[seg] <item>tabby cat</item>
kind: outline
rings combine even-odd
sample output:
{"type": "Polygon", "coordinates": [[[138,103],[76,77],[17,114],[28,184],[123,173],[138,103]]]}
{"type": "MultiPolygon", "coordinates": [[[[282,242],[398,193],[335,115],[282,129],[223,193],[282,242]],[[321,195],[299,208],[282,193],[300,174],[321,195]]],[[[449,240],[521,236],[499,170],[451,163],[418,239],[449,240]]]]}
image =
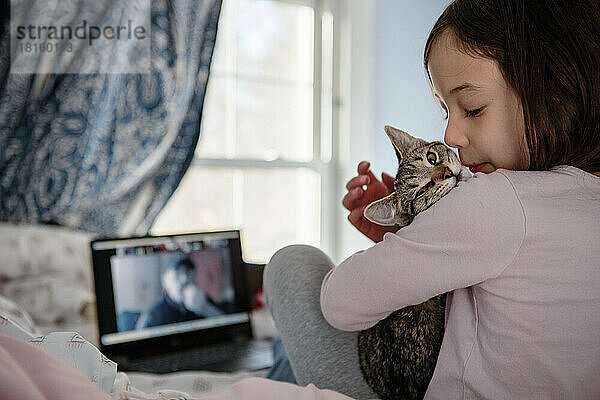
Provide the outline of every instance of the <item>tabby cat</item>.
{"type": "MultiPolygon", "coordinates": [[[[420,304],[404,308],[395,312],[371,328],[360,332],[358,338],[358,347],[361,370],[368,384],[383,399],[422,399],[432,376],[441,345],[444,329],[445,293],[420,304]]],[[[416,214],[425,210],[453,189],[459,181],[466,180],[471,176],[468,169],[461,164],[456,154],[442,143],[425,141],[386,125],[385,130],[395,149],[399,164],[394,183],[394,191],[389,195],[368,205],[363,214],[369,220],[380,225],[404,227],[410,223],[416,214]]]]}

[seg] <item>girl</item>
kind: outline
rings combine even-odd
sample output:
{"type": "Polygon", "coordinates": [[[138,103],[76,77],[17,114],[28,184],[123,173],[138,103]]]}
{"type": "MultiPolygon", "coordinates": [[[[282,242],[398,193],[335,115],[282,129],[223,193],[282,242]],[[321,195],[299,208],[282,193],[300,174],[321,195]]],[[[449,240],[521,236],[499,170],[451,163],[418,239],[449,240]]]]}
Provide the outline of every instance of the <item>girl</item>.
{"type": "Polygon", "coordinates": [[[275,253],[265,271],[266,296],[298,382],[336,390],[359,399],[376,397],[364,381],[358,364],[356,332],[370,327],[396,310],[447,292],[445,336],[426,399],[521,398],[600,399],[600,245],[600,3],[596,0],[553,1],[499,0],[454,0],[434,25],[425,47],[424,61],[434,94],[447,114],[444,142],[457,149],[461,161],[476,177],[463,183],[400,230],[371,224],[362,214],[367,204],[390,193],[392,178],[384,174],[380,182],[369,169],[368,162],[359,163],[358,174],[348,182],[343,204],[350,212],[349,221],[377,244],[350,257],[336,267],[322,251],[308,246],[289,246],[275,253]]]}

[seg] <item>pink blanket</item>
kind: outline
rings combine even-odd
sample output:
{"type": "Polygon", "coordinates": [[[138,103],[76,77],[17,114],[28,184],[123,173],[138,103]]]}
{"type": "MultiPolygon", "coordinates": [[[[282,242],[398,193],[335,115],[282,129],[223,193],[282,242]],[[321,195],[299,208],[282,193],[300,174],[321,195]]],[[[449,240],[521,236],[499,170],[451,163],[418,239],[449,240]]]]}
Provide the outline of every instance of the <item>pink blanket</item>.
{"type": "Polygon", "coordinates": [[[0,385],[1,389],[0,394],[0,399],[41,400],[55,399],[60,400],[81,399],[83,393],[86,399],[110,399],[110,395],[104,392],[86,377],[60,359],[30,343],[0,334],[0,385]]]}

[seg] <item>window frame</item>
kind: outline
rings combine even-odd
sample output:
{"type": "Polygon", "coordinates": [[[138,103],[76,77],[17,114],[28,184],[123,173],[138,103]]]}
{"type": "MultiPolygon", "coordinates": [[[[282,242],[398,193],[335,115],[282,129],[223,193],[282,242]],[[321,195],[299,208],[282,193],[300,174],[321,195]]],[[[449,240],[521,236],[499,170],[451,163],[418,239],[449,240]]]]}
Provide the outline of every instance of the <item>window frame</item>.
{"type": "Polygon", "coordinates": [[[291,161],[282,159],[268,160],[237,158],[204,158],[194,154],[190,168],[204,167],[230,169],[294,169],[305,168],[315,171],[320,177],[321,188],[320,209],[320,248],[335,259],[340,251],[339,226],[338,215],[341,204],[339,200],[340,195],[339,162],[340,146],[339,117],[341,104],[340,85],[340,39],[341,35],[340,0],[268,0],[275,2],[297,4],[308,6],[314,9],[313,81],[313,159],[309,161],[291,161]],[[324,27],[330,44],[328,65],[323,66],[324,27]],[[323,117],[323,106],[327,106],[329,115],[326,121],[323,117]],[[324,86],[324,79],[331,89],[329,94],[324,86]],[[330,149],[324,152],[324,142],[330,149]],[[322,135],[326,128],[328,132],[326,136],[322,135]],[[323,22],[326,18],[330,22],[323,22]]]}

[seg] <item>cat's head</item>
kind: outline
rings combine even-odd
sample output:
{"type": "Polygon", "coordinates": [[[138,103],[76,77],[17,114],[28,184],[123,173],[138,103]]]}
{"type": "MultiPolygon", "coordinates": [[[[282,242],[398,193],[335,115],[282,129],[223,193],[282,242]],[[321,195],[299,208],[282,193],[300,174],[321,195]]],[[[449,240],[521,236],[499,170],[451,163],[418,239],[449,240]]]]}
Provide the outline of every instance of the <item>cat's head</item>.
{"type": "Polygon", "coordinates": [[[364,211],[364,216],[369,220],[380,225],[392,226],[397,224],[401,227],[409,224],[416,214],[423,211],[436,202],[456,186],[459,181],[467,180],[471,175],[467,168],[462,165],[455,152],[441,142],[428,142],[422,139],[416,138],[405,132],[387,125],[385,130],[395,149],[399,164],[397,173],[394,182],[394,191],[389,195],[368,205],[364,211]]]}

